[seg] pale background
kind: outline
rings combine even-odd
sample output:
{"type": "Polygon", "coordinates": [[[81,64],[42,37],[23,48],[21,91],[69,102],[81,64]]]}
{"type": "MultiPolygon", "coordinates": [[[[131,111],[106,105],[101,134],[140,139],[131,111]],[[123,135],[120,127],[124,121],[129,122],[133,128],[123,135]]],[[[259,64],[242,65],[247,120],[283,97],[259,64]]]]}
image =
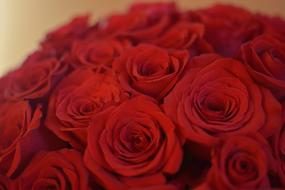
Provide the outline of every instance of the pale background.
{"type": "MultiPolygon", "coordinates": [[[[124,11],[132,2],[138,2],[138,0],[0,0],[0,76],[9,70],[16,67],[25,57],[25,56],[36,48],[38,43],[48,31],[66,22],[74,16],[84,13],[91,12],[95,20],[103,17],[115,11],[120,12],[124,11]]],[[[272,15],[282,15],[285,19],[285,0],[177,0],[178,5],[182,10],[199,8],[209,6],[216,3],[225,3],[239,5],[248,9],[272,15]]],[[[154,0],[146,0],[143,2],[154,2],[154,0]]]]}

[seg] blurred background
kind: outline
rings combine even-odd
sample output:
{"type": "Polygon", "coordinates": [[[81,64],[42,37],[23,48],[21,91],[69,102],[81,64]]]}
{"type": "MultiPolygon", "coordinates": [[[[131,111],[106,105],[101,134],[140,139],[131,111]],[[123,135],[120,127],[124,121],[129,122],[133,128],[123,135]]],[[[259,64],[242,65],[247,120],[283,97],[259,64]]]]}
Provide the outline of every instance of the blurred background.
{"type": "MultiPolygon", "coordinates": [[[[114,12],[122,12],[126,10],[129,5],[135,2],[158,2],[159,0],[80,0],[0,0],[0,76],[19,65],[24,58],[37,47],[39,42],[47,32],[68,21],[74,16],[91,12],[94,20],[101,18],[114,12]]],[[[285,0],[175,0],[171,0],[177,2],[178,7],[182,10],[200,8],[210,6],[217,3],[223,3],[237,5],[248,9],[255,12],[260,12],[274,16],[278,15],[285,18],[285,0]]],[[[161,0],[159,2],[166,2],[169,0],[161,0]]]]}

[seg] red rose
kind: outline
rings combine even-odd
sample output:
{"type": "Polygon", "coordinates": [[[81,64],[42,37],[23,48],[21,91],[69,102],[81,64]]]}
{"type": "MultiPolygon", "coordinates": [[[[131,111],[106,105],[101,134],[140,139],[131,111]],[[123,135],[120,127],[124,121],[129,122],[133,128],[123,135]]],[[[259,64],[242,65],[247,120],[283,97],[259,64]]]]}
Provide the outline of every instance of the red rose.
{"type": "Polygon", "coordinates": [[[44,49],[55,52],[57,56],[61,56],[65,52],[69,50],[74,41],[81,39],[86,35],[89,28],[89,15],[84,15],[86,16],[82,16],[76,17],[69,23],[61,27],[54,31],[49,33],[41,44],[44,49]]]}
{"type": "Polygon", "coordinates": [[[226,5],[217,5],[212,8],[198,11],[200,16],[201,21],[205,24],[206,30],[205,37],[209,43],[213,45],[214,49],[220,54],[226,56],[234,56],[237,52],[241,44],[252,39],[263,32],[262,24],[259,21],[254,15],[244,9],[226,5]]]}
{"type": "Polygon", "coordinates": [[[105,40],[87,40],[76,43],[74,45],[71,53],[74,60],[74,66],[77,67],[90,67],[98,69],[103,68],[111,68],[112,66],[113,60],[122,54],[125,50],[127,48],[131,46],[130,42],[126,40],[107,39],[105,40]]]}
{"type": "Polygon", "coordinates": [[[190,55],[195,55],[203,53],[209,53],[213,52],[213,49],[209,43],[208,44],[204,38],[205,27],[202,24],[198,23],[178,22],[178,23],[174,25],[164,32],[161,36],[156,38],[152,40],[150,40],[150,43],[155,44],[161,47],[172,49],[187,49],[190,51],[190,55]]]}
{"type": "Polygon", "coordinates": [[[173,90],[164,100],[164,111],[179,125],[179,129],[182,134],[190,140],[210,146],[214,145],[218,137],[228,134],[234,135],[242,133],[255,132],[259,131],[266,137],[273,135],[282,124],[281,115],[281,105],[274,97],[269,90],[259,86],[253,81],[246,69],[240,62],[229,58],[221,58],[216,55],[209,54],[193,58],[189,65],[190,69],[185,72],[185,76],[179,81],[173,90]]]}
{"type": "Polygon", "coordinates": [[[81,149],[86,146],[87,131],[91,118],[96,114],[112,104],[119,103],[123,99],[128,97],[128,94],[124,93],[116,80],[112,75],[102,74],[97,74],[90,70],[76,70],[59,83],[57,87],[51,96],[49,101],[47,117],[45,123],[45,125],[55,133],[60,138],[68,142],[77,149],[81,149]]]}
{"type": "Polygon", "coordinates": [[[127,36],[131,38],[136,41],[140,41],[149,39],[153,39],[160,35],[165,29],[173,24],[177,20],[178,14],[174,3],[160,3],[152,5],[146,4],[138,4],[131,7],[128,13],[122,14],[114,15],[100,23],[98,33],[102,36],[127,36]]]}
{"type": "Polygon", "coordinates": [[[155,46],[144,44],[138,46],[131,49],[124,54],[119,59],[114,62],[114,69],[118,74],[119,79],[123,87],[127,90],[133,93],[139,93],[148,95],[153,97],[159,99],[165,96],[171,89],[175,84],[180,77],[183,72],[185,67],[188,62],[188,55],[187,51],[175,50],[166,50],[155,46]]]}
{"type": "Polygon", "coordinates": [[[285,75],[284,77],[285,69],[285,43],[282,42],[268,35],[261,35],[253,40],[241,46],[241,49],[239,57],[245,63],[253,77],[262,85],[264,85],[271,89],[276,93],[278,97],[285,96],[285,75]]]}
{"type": "Polygon", "coordinates": [[[31,108],[28,102],[22,101],[24,102],[0,102],[0,173],[9,176],[13,175],[18,168],[22,158],[22,148],[21,143],[26,136],[28,136],[31,131],[39,126],[41,116],[41,112],[39,106],[34,112],[31,108]]]}
{"type": "Polygon", "coordinates": [[[182,159],[182,150],[181,145],[175,131],[175,127],[171,120],[167,118],[157,105],[155,101],[147,97],[141,96],[126,101],[117,107],[113,107],[97,115],[93,119],[94,123],[89,126],[88,133],[88,144],[84,158],[86,164],[88,168],[95,176],[98,181],[108,190],[123,190],[130,189],[134,190],[171,189],[176,188],[166,184],[167,180],[165,175],[175,174],[179,169],[182,159]]]}
{"type": "Polygon", "coordinates": [[[228,190],[248,190],[261,189],[259,190],[271,189],[270,187],[269,180],[267,175],[272,163],[272,158],[270,150],[266,140],[262,136],[256,135],[250,135],[246,136],[231,136],[226,139],[222,139],[219,144],[215,148],[212,155],[212,166],[208,174],[206,183],[210,186],[212,190],[221,190],[219,189],[228,190]]]}
{"type": "Polygon", "coordinates": [[[43,52],[37,52],[31,56],[24,62],[23,66],[7,75],[7,83],[4,87],[4,98],[11,100],[19,100],[36,99],[45,97],[51,89],[56,81],[61,75],[66,68],[56,59],[51,56],[49,56],[43,52]]]}
{"type": "Polygon", "coordinates": [[[29,165],[17,180],[20,185],[20,190],[30,190],[28,189],[37,190],[47,190],[51,189],[62,190],[89,190],[88,173],[83,163],[81,156],[77,151],[64,149],[63,150],[51,152],[42,152],[35,156],[29,165]]]}

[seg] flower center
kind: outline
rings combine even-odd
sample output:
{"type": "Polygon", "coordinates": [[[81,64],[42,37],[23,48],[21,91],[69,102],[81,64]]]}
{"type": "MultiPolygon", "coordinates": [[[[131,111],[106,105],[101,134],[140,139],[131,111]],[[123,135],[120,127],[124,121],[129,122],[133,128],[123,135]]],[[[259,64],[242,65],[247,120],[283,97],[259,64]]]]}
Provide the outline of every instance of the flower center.
{"type": "Polygon", "coordinates": [[[124,135],[126,138],[126,142],[128,149],[132,152],[140,152],[146,149],[150,143],[151,142],[151,138],[147,132],[143,127],[138,124],[135,124],[132,126],[127,127],[124,135]]]}
{"type": "Polygon", "coordinates": [[[257,168],[255,163],[253,159],[248,153],[242,152],[241,153],[237,153],[233,156],[229,162],[228,167],[228,173],[229,177],[234,184],[243,184],[256,179],[258,174],[257,168]]]}

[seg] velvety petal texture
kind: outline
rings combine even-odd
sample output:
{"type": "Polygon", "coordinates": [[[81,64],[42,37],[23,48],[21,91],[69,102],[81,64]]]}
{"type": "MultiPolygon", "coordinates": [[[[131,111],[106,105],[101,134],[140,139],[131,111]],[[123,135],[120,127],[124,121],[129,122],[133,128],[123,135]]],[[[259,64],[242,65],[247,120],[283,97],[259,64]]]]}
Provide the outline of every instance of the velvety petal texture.
{"type": "Polygon", "coordinates": [[[18,183],[15,181],[14,181],[7,177],[2,175],[0,175],[0,190],[19,190],[18,183]]]}
{"type": "Polygon", "coordinates": [[[179,169],[182,159],[182,152],[181,143],[176,134],[175,130],[175,126],[170,119],[165,116],[156,104],[155,100],[143,96],[139,96],[124,102],[120,106],[111,108],[94,117],[91,125],[88,131],[88,145],[85,154],[85,162],[88,168],[95,176],[102,185],[104,187],[108,189],[128,189],[145,187],[147,190],[149,185],[155,189],[155,187],[164,186],[167,182],[166,174],[168,175],[175,174],[179,169]]]}
{"type": "Polygon", "coordinates": [[[80,153],[73,150],[69,150],[63,149],[63,150],[51,152],[44,152],[40,153],[34,158],[29,166],[25,170],[19,178],[17,179],[20,187],[19,190],[26,190],[30,189],[35,190],[75,190],[84,189],[89,190],[88,179],[88,173],[86,169],[83,164],[80,153]]]}
{"type": "Polygon", "coordinates": [[[131,38],[133,41],[138,42],[156,38],[158,36],[167,28],[174,24],[178,17],[178,13],[176,7],[174,3],[159,3],[151,5],[144,3],[134,5],[130,8],[128,14],[119,14],[113,15],[99,23],[99,27],[98,32],[100,37],[117,36],[122,36],[131,38]]]}
{"type": "Polygon", "coordinates": [[[100,112],[110,105],[117,104],[130,96],[122,90],[117,80],[110,74],[101,74],[88,69],[81,69],[73,72],[63,80],[61,82],[50,97],[47,116],[45,123],[45,126],[51,130],[63,140],[68,142],[77,149],[83,150],[86,145],[87,129],[93,116],[100,112]],[[77,77],[81,75],[81,79],[77,77]]]}
{"type": "Polygon", "coordinates": [[[8,74],[7,77],[4,92],[4,98],[12,101],[19,100],[31,100],[36,99],[43,98],[48,95],[48,94],[54,86],[58,79],[64,74],[65,70],[65,65],[61,62],[55,57],[51,54],[44,51],[38,51],[33,54],[24,62],[22,67],[8,74]]]}
{"type": "Polygon", "coordinates": [[[226,58],[222,58],[216,55],[210,54],[193,58],[186,73],[173,90],[164,100],[164,110],[179,126],[179,130],[184,136],[190,140],[210,146],[213,146],[218,138],[226,134],[237,134],[253,132],[260,132],[266,137],[272,136],[282,125],[281,110],[281,105],[269,90],[258,85],[250,76],[245,66],[241,63],[233,59],[226,58]]]}
{"type": "Polygon", "coordinates": [[[35,111],[31,108],[28,102],[23,101],[19,102],[15,102],[7,103],[9,102],[0,103],[0,173],[4,175],[10,176],[14,174],[14,173],[18,168],[22,158],[22,145],[21,143],[24,139],[27,136],[35,129],[39,127],[40,120],[42,115],[39,106],[35,111]]]}
{"type": "Polygon", "coordinates": [[[285,78],[284,74],[285,70],[285,42],[280,41],[272,36],[268,35],[262,35],[249,42],[241,46],[241,49],[239,57],[246,65],[251,74],[254,78],[256,80],[262,85],[266,86],[271,89],[275,93],[278,98],[284,98],[285,94],[285,78]]]}
{"type": "Polygon", "coordinates": [[[114,64],[114,69],[118,74],[120,82],[125,89],[133,93],[140,94],[145,94],[153,97],[157,99],[163,98],[171,89],[176,83],[182,74],[188,62],[189,55],[187,51],[175,50],[168,50],[157,47],[152,45],[146,44],[142,44],[138,46],[131,49],[121,56],[114,64]]]}
{"type": "Polygon", "coordinates": [[[228,5],[216,5],[208,9],[204,9],[197,11],[201,22],[205,25],[206,29],[205,37],[213,46],[216,52],[224,56],[229,57],[235,56],[239,49],[240,45],[246,42],[251,40],[255,37],[263,33],[263,27],[259,20],[255,16],[255,15],[246,10],[241,8],[228,5]]]}
{"type": "Polygon", "coordinates": [[[283,126],[278,134],[277,132],[273,139],[273,154],[275,158],[276,170],[283,188],[285,188],[285,126],[283,126]]]}
{"type": "Polygon", "coordinates": [[[164,48],[177,49],[183,49],[188,50],[190,55],[192,56],[197,55],[203,53],[210,53],[214,52],[213,47],[204,39],[205,27],[203,24],[194,22],[192,23],[191,23],[183,21],[177,23],[167,30],[160,36],[148,42],[164,48]]]}
{"type": "Polygon", "coordinates": [[[213,150],[212,159],[212,166],[209,172],[207,177],[207,181],[211,189],[217,190],[221,189],[230,190],[236,190],[241,189],[245,190],[264,189],[271,189],[270,186],[267,174],[268,168],[270,168],[270,164],[273,164],[273,161],[269,146],[267,142],[263,137],[258,134],[253,135],[238,136],[222,139],[215,149],[213,150]]]}
{"type": "Polygon", "coordinates": [[[72,61],[74,67],[78,67],[93,68],[100,71],[106,69],[111,68],[114,60],[115,59],[123,53],[127,48],[131,47],[131,42],[125,39],[120,40],[120,39],[99,40],[97,39],[86,39],[86,40],[75,43],[73,46],[71,54],[74,60],[73,63],[72,61]]]}

